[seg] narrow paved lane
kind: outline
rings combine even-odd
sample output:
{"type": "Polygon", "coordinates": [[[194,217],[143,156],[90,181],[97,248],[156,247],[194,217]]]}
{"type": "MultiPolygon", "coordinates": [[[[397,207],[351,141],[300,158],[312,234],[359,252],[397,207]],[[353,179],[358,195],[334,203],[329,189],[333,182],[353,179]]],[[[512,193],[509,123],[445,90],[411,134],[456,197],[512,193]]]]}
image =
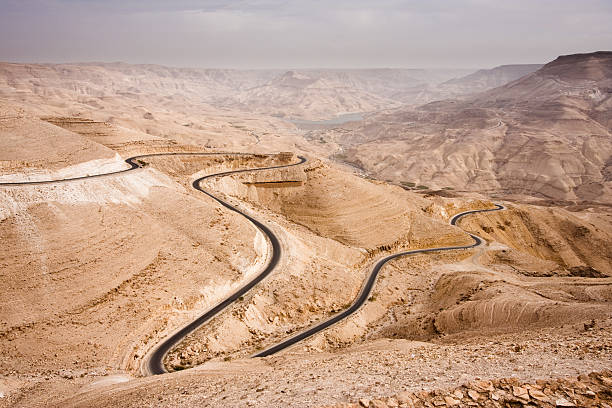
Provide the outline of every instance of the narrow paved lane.
{"type": "Polygon", "coordinates": [[[258,168],[254,168],[217,173],[205,176],[198,179],[194,180],[192,184],[195,189],[200,191],[212,198],[228,209],[241,215],[255,225],[267,238],[271,245],[271,256],[265,268],[256,276],[250,281],[231,295],[190,323],[161,342],[149,355],[145,363],[147,373],[155,375],[167,372],[163,363],[164,357],[173,347],[179,343],[188,335],[200,327],[225,309],[255,286],[271,273],[277,265],[281,255],[281,247],[278,239],[270,229],[254,218],[228,203],[208,192],[201,187],[201,181],[211,178],[225,176],[238,173],[257,171],[281,168],[299,165],[305,162],[306,158],[298,155],[299,161],[293,164],[258,168]]]}
{"type": "MultiPolygon", "coordinates": [[[[143,370],[150,375],[162,374],[167,372],[163,362],[165,355],[188,335],[220,313],[259,283],[272,272],[279,262],[281,254],[281,247],[278,239],[271,230],[259,221],[223,200],[202,188],[201,184],[203,180],[240,173],[267,170],[295,166],[306,162],[306,158],[298,155],[299,161],[291,164],[229,171],[211,174],[194,180],[192,184],[193,188],[207,195],[229,210],[240,214],[258,228],[267,238],[271,245],[271,256],[265,268],[254,278],[228,297],[190,323],[163,340],[148,355],[144,362],[143,370]]],[[[264,357],[274,354],[291,346],[325,329],[355,313],[368,299],[381,269],[388,262],[396,258],[413,254],[437,252],[474,248],[482,244],[483,240],[476,235],[468,233],[475,242],[469,245],[432,248],[406,251],[384,257],[376,263],[355,301],[348,309],[282,342],[254,355],[253,357],[264,357]]],[[[143,159],[155,157],[178,156],[253,155],[249,153],[217,152],[172,152],[148,154],[131,157],[125,160],[129,168],[107,173],[55,180],[0,183],[0,186],[13,186],[49,184],[96,178],[120,174],[142,168],[144,164],[143,159]]],[[[496,208],[466,211],[456,215],[450,220],[450,225],[456,225],[460,218],[470,214],[483,212],[498,211],[506,208],[496,203],[496,208]]]]}
{"type": "MultiPolygon", "coordinates": [[[[254,355],[254,357],[264,357],[274,354],[291,346],[319,332],[348,317],[357,311],[368,299],[376,281],[378,275],[383,266],[388,262],[396,258],[412,254],[438,252],[463,249],[469,249],[474,248],[482,244],[483,239],[473,234],[469,234],[475,242],[472,245],[431,248],[406,251],[384,257],[376,263],[369,276],[356,299],[350,307],[344,311],[282,342],[254,355]]],[[[498,211],[504,209],[502,205],[496,204],[496,208],[492,209],[474,210],[463,212],[454,216],[450,221],[450,225],[455,225],[461,217],[471,214],[482,212],[498,211]]]]}
{"type": "MultiPolygon", "coordinates": [[[[292,164],[235,170],[211,174],[194,180],[192,184],[193,188],[207,195],[226,208],[243,216],[260,230],[271,244],[271,255],[265,268],[257,275],[234,293],[200,316],[195,320],[182,328],[158,344],[148,355],[144,362],[143,368],[147,374],[161,374],[167,372],[163,363],[164,358],[168,351],[183,340],[187,336],[212,318],[220,313],[255,286],[271,273],[277,265],[281,255],[281,247],[278,239],[270,229],[254,218],[202,188],[201,182],[207,179],[226,176],[241,173],[290,167],[299,165],[306,162],[306,158],[298,155],[299,161],[292,164]]],[[[214,153],[210,152],[169,152],[140,155],[131,157],[124,161],[131,167],[116,171],[91,175],[53,180],[10,182],[0,183],[0,186],[19,186],[52,184],[112,176],[132,171],[144,167],[143,159],[156,157],[179,156],[199,156],[232,155],[250,156],[253,154],[245,153],[223,152],[214,153]]]]}

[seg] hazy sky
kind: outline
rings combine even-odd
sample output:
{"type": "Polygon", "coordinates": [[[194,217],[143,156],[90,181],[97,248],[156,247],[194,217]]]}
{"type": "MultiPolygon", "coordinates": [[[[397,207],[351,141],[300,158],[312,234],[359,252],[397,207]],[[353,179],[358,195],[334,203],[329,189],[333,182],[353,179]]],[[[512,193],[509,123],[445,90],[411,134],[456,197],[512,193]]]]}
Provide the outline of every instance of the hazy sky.
{"type": "Polygon", "coordinates": [[[366,67],[441,67],[478,68],[510,63],[536,63],[549,61],[561,54],[612,49],[612,0],[375,0],[231,0],[225,1],[205,0],[0,0],[0,60],[32,62],[121,61],[133,63],[154,63],[176,66],[245,68],[366,67]]]}

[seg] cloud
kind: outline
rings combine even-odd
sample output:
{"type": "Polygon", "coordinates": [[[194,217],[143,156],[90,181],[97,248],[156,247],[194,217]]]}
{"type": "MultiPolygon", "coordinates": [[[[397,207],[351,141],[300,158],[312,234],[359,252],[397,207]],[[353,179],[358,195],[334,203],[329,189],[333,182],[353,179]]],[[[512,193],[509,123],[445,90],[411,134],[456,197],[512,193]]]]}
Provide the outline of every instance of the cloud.
{"type": "Polygon", "coordinates": [[[504,63],[545,62],[561,54],[608,48],[612,41],[612,2],[599,0],[515,0],[511,2],[484,0],[380,0],[376,1],[356,0],[225,0],[175,0],[3,0],[0,8],[0,60],[42,61],[118,60],[175,65],[241,67],[346,67],[354,66],[455,67],[486,67],[504,63]]]}

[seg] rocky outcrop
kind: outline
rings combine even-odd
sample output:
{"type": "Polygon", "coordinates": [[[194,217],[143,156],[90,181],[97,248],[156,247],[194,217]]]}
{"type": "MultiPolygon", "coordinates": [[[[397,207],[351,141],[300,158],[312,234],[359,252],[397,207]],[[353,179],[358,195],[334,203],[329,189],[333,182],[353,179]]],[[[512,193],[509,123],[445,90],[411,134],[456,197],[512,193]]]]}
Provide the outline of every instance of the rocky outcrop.
{"type": "Polygon", "coordinates": [[[401,392],[393,396],[373,399],[363,398],[355,402],[329,405],[325,408],[383,408],[458,407],[506,407],[510,408],[527,407],[609,407],[612,403],[612,371],[609,370],[569,379],[536,380],[530,383],[521,382],[515,378],[498,379],[489,381],[474,381],[451,390],[426,390],[415,392],[401,392]]]}

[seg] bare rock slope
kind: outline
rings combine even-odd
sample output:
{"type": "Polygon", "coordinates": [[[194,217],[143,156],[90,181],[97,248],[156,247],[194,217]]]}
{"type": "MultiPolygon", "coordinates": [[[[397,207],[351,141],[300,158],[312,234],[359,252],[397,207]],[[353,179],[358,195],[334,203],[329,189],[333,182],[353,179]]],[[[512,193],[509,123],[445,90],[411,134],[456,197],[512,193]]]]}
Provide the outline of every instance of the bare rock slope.
{"type": "Polygon", "coordinates": [[[0,180],[5,182],[14,181],[39,180],[70,177],[72,175],[82,175],[88,172],[101,172],[121,169],[127,167],[115,152],[89,139],[50,124],[13,104],[5,102],[0,102],[0,138],[2,145],[0,152],[0,180]]]}
{"type": "Polygon", "coordinates": [[[461,102],[451,100],[431,103],[415,109],[404,109],[368,118],[363,124],[355,125],[346,132],[329,132],[327,137],[342,146],[341,158],[357,165],[380,178],[416,183],[430,187],[450,187],[506,194],[520,194],[558,200],[594,201],[608,204],[612,197],[610,170],[612,147],[611,121],[612,111],[612,52],[596,53],[561,57],[535,72],[501,87],[483,93],[461,102]]]}

